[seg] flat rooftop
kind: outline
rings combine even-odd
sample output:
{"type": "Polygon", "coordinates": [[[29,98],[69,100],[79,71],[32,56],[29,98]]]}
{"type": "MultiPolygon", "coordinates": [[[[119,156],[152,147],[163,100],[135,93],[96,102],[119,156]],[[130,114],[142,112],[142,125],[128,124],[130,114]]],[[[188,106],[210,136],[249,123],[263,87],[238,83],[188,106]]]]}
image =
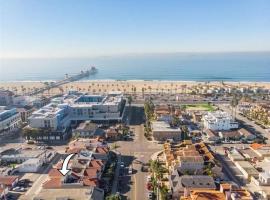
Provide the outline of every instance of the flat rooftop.
{"type": "Polygon", "coordinates": [[[80,187],[78,188],[69,188],[49,189],[42,189],[39,194],[35,197],[32,199],[37,200],[41,200],[39,199],[46,200],[68,200],[70,199],[75,200],[79,200],[90,199],[90,197],[92,197],[91,199],[103,199],[103,192],[102,190],[97,188],[93,189],[92,187],[80,187]]]}
{"type": "Polygon", "coordinates": [[[181,129],[179,128],[174,128],[170,126],[171,125],[163,121],[155,121],[153,122],[152,123],[152,127],[153,131],[160,132],[181,132],[181,129]]]}

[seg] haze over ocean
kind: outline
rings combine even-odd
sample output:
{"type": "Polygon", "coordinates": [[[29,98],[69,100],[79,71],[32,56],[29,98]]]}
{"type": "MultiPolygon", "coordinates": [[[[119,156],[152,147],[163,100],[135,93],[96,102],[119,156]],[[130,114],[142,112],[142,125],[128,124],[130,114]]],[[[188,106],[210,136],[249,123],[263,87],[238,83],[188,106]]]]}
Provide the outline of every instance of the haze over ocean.
{"type": "Polygon", "coordinates": [[[77,58],[23,59],[0,59],[0,81],[30,81],[55,80],[62,79],[66,73],[71,74],[77,73],[94,65],[98,68],[98,73],[88,79],[140,80],[172,80],[195,81],[247,81],[270,82],[270,52],[262,53],[185,53],[163,54],[150,54],[94,57],[92,58],[77,58]]]}

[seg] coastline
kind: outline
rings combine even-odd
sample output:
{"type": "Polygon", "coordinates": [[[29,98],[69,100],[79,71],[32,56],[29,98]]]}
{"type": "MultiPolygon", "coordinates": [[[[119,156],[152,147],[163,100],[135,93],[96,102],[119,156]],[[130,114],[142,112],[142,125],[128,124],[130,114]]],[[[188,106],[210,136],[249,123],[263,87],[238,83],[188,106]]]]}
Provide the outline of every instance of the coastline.
{"type": "MultiPolygon", "coordinates": [[[[270,82],[240,82],[224,81],[226,82],[216,81],[203,82],[197,81],[182,81],[148,80],[84,80],[79,80],[81,81],[71,82],[63,85],[57,88],[54,88],[49,91],[49,93],[54,94],[58,94],[61,92],[66,92],[69,90],[78,90],[83,92],[94,93],[105,93],[113,91],[118,91],[130,93],[136,91],[134,92],[156,93],[160,92],[165,93],[179,93],[185,91],[191,90],[195,88],[204,88],[226,87],[249,88],[258,88],[270,89],[270,82]]],[[[34,90],[45,86],[44,82],[55,82],[50,80],[48,81],[18,81],[0,82],[0,88],[5,89],[16,91],[16,93],[20,94],[24,92],[29,92],[34,90]]]]}

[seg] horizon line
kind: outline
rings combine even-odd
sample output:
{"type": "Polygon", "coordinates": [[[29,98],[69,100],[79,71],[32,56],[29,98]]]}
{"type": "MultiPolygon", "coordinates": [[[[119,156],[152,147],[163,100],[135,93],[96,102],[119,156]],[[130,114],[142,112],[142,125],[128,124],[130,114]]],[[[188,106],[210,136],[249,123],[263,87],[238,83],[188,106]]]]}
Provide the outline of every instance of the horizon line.
{"type": "Polygon", "coordinates": [[[185,51],[165,52],[141,52],[143,53],[137,52],[118,53],[112,54],[105,54],[95,55],[91,55],[85,56],[87,55],[77,56],[67,56],[69,55],[63,56],[0,56],[0,59],[59,59],[74,58],[72,59],[81,58],[93,58],[108,57],[127,56],[136,56],[153,55],[157,55],[182,54],[228,54],[251,53],[270,53],[270,50],[250,50],[245,51],[185,51]]]}

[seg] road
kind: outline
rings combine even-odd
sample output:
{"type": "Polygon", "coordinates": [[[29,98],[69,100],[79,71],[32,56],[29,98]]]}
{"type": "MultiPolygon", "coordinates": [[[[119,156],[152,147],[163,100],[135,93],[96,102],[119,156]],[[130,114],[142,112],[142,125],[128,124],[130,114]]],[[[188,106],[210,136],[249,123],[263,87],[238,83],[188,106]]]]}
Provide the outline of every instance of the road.
{"type": "MultiPolygon", "coordinates": [[[[242,123],[245,127],[253,132],[254,132],[258,133],[267,138],[270,138],[270,133],[269,133],[264,129],[262,128],[258,125],[246,118],[247,117],[241,116],[237,111],[235,118],[236,116],[236,119],[242,123]]],[[[220,109],[224,110],[226,112],[231,113],[231,111],[230,107],[223,105],[219,104],[221,105],[218,105],[220,109]]],[[[266,143],[270,144],[270,140],[269,139],[265,141],[268,142],[266,143]]]]}
{"type": "Polygon", "coordinates": [[[120,141],[114,142],[120,147],[116,150],[121,154],[121,158],[127,168],[124,171],[123,175],[120,179],[121,183],[118,188],[120,193],[124,195],[124,199],[129,199],[133,200],[138,199],[142,200],[147,199],[146,178],[149,173],[141,172],[141,166],[140,162],[147,163],[155,152],[162,150],[162,145],[156,143],[152,141],[148,141],[144,136],[143,125],[142,126],[143,118],[142,109],[138,107],[133,107],[127,110],[128,113],[126,119],[127,124],[131,124],[130,127],[132,131],[133,131],[135,135],[132,140],[128,141],[120,141]],[[131,175],[128,174],[128,166],[132,166],[133,170],[133,174],[131,175]],[[134,160],[139,161],[139,162],[134,162],[134,160]]]}
{"type": "Polygon", "coordinates": [[[155,143],[151,141],[147,141],[144,136],[143,129],[143,125],[130,126],[133,131],[134,130],[135,135],[133,141],[120,141],[116,142],[119,147],[117,151],[121,153],[122,160],[125,164],[126,167],[132,166],[133,170],[133,174],[129,176],[127,168],[124,173],[125,174],[122,178],[122,184],[118,187],[121,188],[120,193],[124,195],[128,199],[139,199],[141,200],[146,199],[147,192],[146,187],[146,178],[148,174],[145,172],[141,172],[141,164],[137,162],[134,162],[134,160],[144,163],[147,163],[155,152],[162,150],[162,145],[155,143]]]}

